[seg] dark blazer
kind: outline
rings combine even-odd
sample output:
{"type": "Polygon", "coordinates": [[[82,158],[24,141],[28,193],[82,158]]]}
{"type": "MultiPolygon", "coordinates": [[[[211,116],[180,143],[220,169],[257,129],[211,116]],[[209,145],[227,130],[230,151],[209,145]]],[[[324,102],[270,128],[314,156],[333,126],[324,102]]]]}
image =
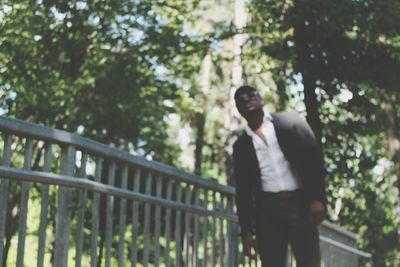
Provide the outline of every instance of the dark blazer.
{"type": "MultiPolygon", "coordinates": [[[[315,200],[320,200],[326,205],[325,181],[326,171],[324,165],[323,155],[319,145],[308,123],[296,111],[271,113],[274,127],[279,145],[285,157],[289,162],[292,167],[298,174],[303,186],[304,195],[308,201],[315,200]]],[[[242,234],[254,231],[254,220],[256,209],[257,196],[261,191],[260,169],[256,154],[251,138],[245,131],[233,145],[233,162],[236,191],[236,203],[242,234]]]]}

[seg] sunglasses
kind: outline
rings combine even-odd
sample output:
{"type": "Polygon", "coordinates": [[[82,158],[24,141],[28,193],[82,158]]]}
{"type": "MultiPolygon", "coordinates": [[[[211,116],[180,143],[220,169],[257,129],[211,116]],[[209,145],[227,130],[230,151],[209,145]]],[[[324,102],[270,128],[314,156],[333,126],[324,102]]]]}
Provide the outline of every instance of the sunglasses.
{"type": "Polygon", "coordinates": [[[251,98],[255,97],[259,95],[258,92],[254,91],[250,91],[248,92],[244,92],[235,97],[236,102],[237,101],[239,100],[243,100],[246,98],[244,97],[251,98]]]}

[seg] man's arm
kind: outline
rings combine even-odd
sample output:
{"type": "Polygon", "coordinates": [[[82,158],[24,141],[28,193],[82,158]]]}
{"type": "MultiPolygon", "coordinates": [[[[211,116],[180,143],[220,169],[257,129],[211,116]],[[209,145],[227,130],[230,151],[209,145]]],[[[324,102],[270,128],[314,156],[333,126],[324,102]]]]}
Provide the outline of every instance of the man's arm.
{"type": "Polygon", "coordinates": [[[326,170],[324,164],[323,154],[320,146],[311,128],[304,118],[300,117],[296,125],[296,129],[302,141],[301,146],[302,153],[306,156],[303,167],[307,178],[304,182],[310,202],[310,220],[314,225],[318,225],[322,222],[326,215],[326,195],[325,182],[326,170]]]}
{"type": "Polygon", "coordinates": [[[243,248],[245,255],[249,257],[250,259],[255,260],[257,259],[257,251],[256,240],[253,233],[249,232],[245,234],[243,238],[243,248]]]}
{"type": "Polygon", "coordinates": [[[241,228],[241,234],[243,242],[244,249],[244,253],[251,258],[255,260],[256,256],[252,251],[254,249],[255,251],[255,241],[253,237],[254,211],[254,199],[253,201],[254,194],[252,184],[249,178],[249,174],[246,167],[248,158],[244,157],[244,152],[242,147],[236,142],[233,148],[233,162],[235,182],[236,192],[236,201],[237,211],[239,219],[239,223],[241,228]]]}
{"type": "Polygon", "coordinates": [[[310,220],[313,225],[318,226],[322,223],[326,216],[326,210],[325,206],[323,202],[319,200],[313,200],[310,202],[309,211],[309,216],[310,220]]]}

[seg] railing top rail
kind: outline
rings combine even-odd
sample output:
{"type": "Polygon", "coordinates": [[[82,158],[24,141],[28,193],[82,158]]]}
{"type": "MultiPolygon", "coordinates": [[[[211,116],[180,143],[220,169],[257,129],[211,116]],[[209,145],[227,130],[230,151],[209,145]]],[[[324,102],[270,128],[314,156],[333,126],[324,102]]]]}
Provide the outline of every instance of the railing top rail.
{"type": "Polygon", "coordinates": [[[322,225],[326,228],[327,228],[333,231],[334,232],[347,237],[356,241],[359,239],[359,235],[344,229],[338,226],[333,223],[326,220],[325,220],[322,225]]]}
{"type": "Polygon", "coordinates": [[[369,259],[372,257],[372,254],[365,252],[349,246],[345,244],[339,242],[328,237],[322,236],[320,236],[320,240],[334,246],[349,252],[358,256],[363,257],[369,259]]]}
{"type": "Polygon", "coordinates": [[[66,131],[51,128],[31,123],[16,119],[12,119],[4,116],[0,116],[0,130],[28,137],[39,138],[37,139],[48,141],[62,145],[71,145],[88,152],[107,158],[111,158],[115,159],[139,166],[148,170],[175,177],[177,179],[208,189],[214,190],[224,194],[233,196],[235,193],[234,187],[222,185],[214,181],[204,179],[199,176],[185,172],[174,167],[154,161],[150,161],[142,157],[130,154],[130,153],[113,148],[103,144],[66,131]]]}

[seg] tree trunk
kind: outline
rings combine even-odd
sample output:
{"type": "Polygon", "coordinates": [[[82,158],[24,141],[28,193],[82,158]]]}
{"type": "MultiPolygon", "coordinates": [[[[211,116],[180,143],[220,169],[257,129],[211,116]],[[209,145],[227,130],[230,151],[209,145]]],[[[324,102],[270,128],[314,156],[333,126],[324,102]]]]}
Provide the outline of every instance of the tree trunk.
{"type": "Polygon", "coordinates": [[[279,72],[275,75],[274,80],[277,86],[277,93],[279,98],[278,101],[278,110],[281,111],[285,111],[286,109],[289,98],[288,97],[286,85],[286,77],[285,73],[286,69],[286,66],[282,66],[278,71],[279,72]]]}
{"type": "Polygon", "coordinates": [[[51,245],[50,254],[50,260],[51,266],[54,266],[55,254],[55,246],[56,226],[56,214],[57,208],[55,202],[55,198],[54,200],[49,202],[49,217],[48,224],[52,226],[51,231],[52,229],[52,235],[50,239],[50,247],[51,245]]]}
{"type": "Polygon", "coordinates": [[[200,175],[202,174],[202,170],[203,152],[205,133],[205,124],[206,118],[204,113],[196,113],[195,116],[196,126],[196,130],[195,151],[195,174],[200,175]]]}
{"type": "Polygon", "coordinates": [[[304,102],[306,107],[307,117],[307,121],[310,125],[313,130],[316,137],[319,142],[321,142],[322,132],[322,125],[319,116],[319,103],[317,99],[317,95],[315,91],[316,87],[316,80],[313,74],[305,72],[303,74],[304,96],[304,102]]]}
{"type": "Polygon", "coordinates": [[[203,112],[196,112],[194,119],[194,126],[196,134],[195,141],[195,147],[194,156],[195,160],[194,164],[196,169],[194,170],[197,175],[201,175],[202,173],[203,154],[203,149],[205,141],[205,128],[207,107],[208,99],[207,100],[211,87],[211,74],[212,62],[211,55],[207,54],[203,60],[201,73],[200,77],[200,81],[201,91],[198,101],[199,105],[203,108],[203,112]]]}
{"type": "Polygon", "coordinates": [[[245,41],[245,37],[244,34],[240,33],[245,26],[247,17],[244,0],[235,0],[235,14],[234,23],[238,33],[233,38],[233,51],[234,57],[232,69],[231,84],[229,99],[227,103],[225,117],[225,127],[229,132],[225,144],[224,152],[227,183],[230,185],[234,185],[232,159],[232,147],[235,140],[237,138],[240,125],[240,116],[236,109],[234,98],[234,93],[236,89],[244,83],[243,76],[242,47],[245,41]]]}
{"type": "MultiPolygon", "coordinates": [[[[19,213],[14,213],[14,211],[18,211],[21,197],[21,191],[18,191],[12,196],[10,201],[8,202],[8,206],[11,207],[7,212],[6,225],[7,225],[5,233],[5,245],[3,249],[3,261],[0,266],[7,266],[7,262],[9,250],[11,245],[11,241],[12,237],[17,233],[18,227],[19,213]]],[[[33,170],[38,170],[39,163],[42,155],[43,146],[37,152],[32,169],[33,170]]],[[[37,148],[37,142],[34,147],[37,148]]]]}
{"type": "MultiPolygon", "coordinates": [[[[397,178],[396,184],[398,191],[398,197],[397,206],[395,212],[397,219],[397,224],[400,225],[400,137],[398,125],[399,121],[395,107],[395,100],[383,90],[380,91],[381,97],[381,106],[383,113],[383,123],[385,128],[385,132],[387,139],[387,144],[388,150],[390,157],[394,164],[397,178]]],[[[399,227],[397,232],[398,236],[398,247],[400,247],[400,229],[399,227]]]]}
{"type": "Polygon", "coordinates": [[[2,265],[3,267],[7,266],[7,260],[12,238],[16,233],[18,229],[19,212],[14,214],[14,210],[15,211],[19,210],[19,207],[21,195],[21,191],[19,191],[19,192],[15,194],[9,202],[8,204],[10,208],[7,213],[6,224],[7,225],[5,233],[5,245],[3,249],[3,260],[2,265]]]}
{"type": "Polygon", "coordinates": [[[396,173],[399,181],[400,179],[400,136],[398,127],[399,119],[397,115],[393,101],[389,95],[381,89],[381,106],[383,113],[383,121],[385,128],[385,132],[387,139],[387,144],[389,153],[394,164],[396,169],[396,173]]]}
{"type": "Polygon", "coordinates": [[[4,251],[3,256],[4,254],[2,265],[4,267],[8,266],[7,265],[8,253],[10,248],[11,242],[11,237],[6,236],[5,246],[4,247],[4,251]]]}
{"type": "Polygon", "coordinates": [[[103,234],[100,235],[99,248],[99,252],[97,262],[97,267],[101,267],[103,254],[104,244],[104,239],[105,239],[103,234]]]}
{"type": "Polygon", "coordinates": [[[307,120],[314,132],[318,141],[321,142],[322,130],[322,125],[319,116],[319,105],[316,93],[316,78],[317,67],[314,59],[316,56],[313,48],[316,32],[316,25],[314,16],[310,10],[310,7],[305,4],[300,0],[295,1],[294,10],[297,20],[294,27],[294,36],[296,56],[296,65],[297,71],[301,72],[303,80],[304,92],[304,101],[307,113],[307,120]]]}

